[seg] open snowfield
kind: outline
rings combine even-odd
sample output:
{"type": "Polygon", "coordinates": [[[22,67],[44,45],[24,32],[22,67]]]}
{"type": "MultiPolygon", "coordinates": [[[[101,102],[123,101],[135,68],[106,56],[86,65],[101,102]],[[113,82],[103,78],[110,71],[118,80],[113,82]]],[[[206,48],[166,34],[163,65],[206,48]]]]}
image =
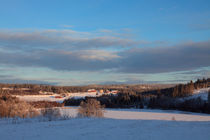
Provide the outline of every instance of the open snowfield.
{"type": "MultiPolygon", "coordinates": [[[[210,123],[210,115],[206,114],[199,113],[195,113],[180,111],[174,111],[170,110],[166,111],[162,110],[140,109],[106,109],[104,115],[105,118],[115,119],[134,120],[164,120],[171,121],[173,117],[176,121],[209,121],[210,123]]],[[[77,107],[64,107],[62,108],[62,112],[64,115],[68,115],[72,117],[76,117],[77,113],[77,107]]]]}
{"type": "MultiPolygon", "coordinates": [[[[113,140],[117,139],[124,140],[192,140],[210,140],[210,115],[206,114],[185,112],[181,111],[165,110],[136,109],[106,109],[104,115],[104,119],[84,118],[75,118],[77,115],[77,107],[62,107],[61,111],[63,115],[72,117],[73,118],[68,120],[50,121],[43,122],[31,120],[27,121],[21,121],[17,123],[13,123],[10,121],[0,120],[0,139],[5,140],[47,140],[45,139],[54,140],[64,140],[68,139],[75,140],[88,140],[86,139],[94,140],[113,140]]],[[[60,98],[54,98],[58,95],[26,95],[24,96],[19,96],[20,99],[28,101],[38,101],[42,100],[62,102],[66,98],[70,97],[60,98]]],[[[208,89],[199,89],[201,90],[196,90],[192,96],[186,97],[187,99],[200,97],[206,101],[208,92],[207,94],[208,89]]],[[[87,94],[75,94],[74,96],[76,97],[87,96],[87,94]]]]}
{"type": "Polygon", "coordinates": [[[0,134],[2,140],[59,140],[64,140],[68,139],[73,140],[88,140],[86,139],[95,140],[149,140],[203,140],[209,140],[210,136],[210,122],[185,122],[175,121],[153,120],[128,120],[106,119],[89,119],[86,118],[82,119],[74,119],[62,121],[42,122],[28,122],[17,124],[5,124],[0,126],[0,134]]]}
{"type": "MultiPolygon", "coordinates": [[[[0,121],[0,135],[2,140],[47,140],[45,139],[54,140],[64,140],[68,139],[75,140],[84,140],[88,139],[93,140],[113,140],[117,139],[124,140],[154,140],[152,139],[161,140],[209,140],[210,136],[210,115],[200,114],[197,113],[183,114],[180,112],[175,112],[156,110],[144,110],[140,111],[135,109],[130,111],[128,110],[106,110],[105,118],[101,119],[77,118],[73,118],[69,120],[52,121],[48,122],[30,121],[28,122],[26,121],[18,123],[5,123],[4,121],[0,121]],[[173,116],[176,120],[171,120],[173,116]]],[[[76,115],[76,108],[66,108],[62,110],[63,114],[67,113],[71,115],[76,115]]]]}
{"type": "Polygon", "coordinates": [[[54,98],[57,96],[61,96],[58,94],[55,94],[51,95],[17,95],[15,96],[21,100],[27,101],[31,102],[29,101],[53,101],[62,103],[64,100],[69,98],[69,95],[68,97],[58,98],[54,98]]]}

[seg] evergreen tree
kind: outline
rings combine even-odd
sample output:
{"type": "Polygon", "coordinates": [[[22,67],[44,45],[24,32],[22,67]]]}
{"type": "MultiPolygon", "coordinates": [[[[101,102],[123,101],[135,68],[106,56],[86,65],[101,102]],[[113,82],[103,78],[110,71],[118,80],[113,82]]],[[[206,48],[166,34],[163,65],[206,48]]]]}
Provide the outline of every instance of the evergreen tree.
{"type": "Polygon", "coordinates": [[[179,92],[178,87],[177,85],[173,90],[172,96],[175,97],[177,97],[179,92]]]}

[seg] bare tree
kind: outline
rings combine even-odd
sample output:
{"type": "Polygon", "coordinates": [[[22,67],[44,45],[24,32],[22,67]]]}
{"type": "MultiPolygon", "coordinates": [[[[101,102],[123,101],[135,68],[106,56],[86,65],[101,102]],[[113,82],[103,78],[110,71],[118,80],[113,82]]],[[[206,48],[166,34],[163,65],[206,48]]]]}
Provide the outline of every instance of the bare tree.
{"type": "Polygon", "coordinates": [[[34,107],[29,104],[14,97],[12,97],[8,95],[3,95],[5,96],[0,96],[0,117],[22,117],[20,118],[34,117],[39,115],[39,113],[34,107]]]}
{"type": "Polygon", "coordinates": [[[78,109],[78,116],[81,117],[103,117],[104,115],[104,106],[101,105],[100,102],[95,99],[88,99],[85,103],[83,100],[80,104],[79,108],[78,109]]]}

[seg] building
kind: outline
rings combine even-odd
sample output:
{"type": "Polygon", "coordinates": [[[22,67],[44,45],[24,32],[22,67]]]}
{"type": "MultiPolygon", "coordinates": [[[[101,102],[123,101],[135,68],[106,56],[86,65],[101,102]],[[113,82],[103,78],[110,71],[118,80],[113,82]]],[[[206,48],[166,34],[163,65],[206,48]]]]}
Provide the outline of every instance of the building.
{"type": "Polygon", "coordinates": [[[95,93],[98,92],[94,89],[88,89],[88,93],[95,93]]]}

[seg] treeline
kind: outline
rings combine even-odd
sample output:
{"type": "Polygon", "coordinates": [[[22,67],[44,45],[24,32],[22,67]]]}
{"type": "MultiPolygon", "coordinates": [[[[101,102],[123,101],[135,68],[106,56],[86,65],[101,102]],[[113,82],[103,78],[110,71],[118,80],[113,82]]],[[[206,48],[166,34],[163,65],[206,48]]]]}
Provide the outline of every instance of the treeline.
{"type": "MultiPolygon", "coordinates": [[[[161,97],[159,98],[150,98],[149,102],[147,107],[153,109],[157,109],[174,110],[188,111],[192,112],[207,113],[209,113],[210,115],[210,102],[209,100],[207,101],[201,99],[200,97],[191,99],[181,100],[173,98],[167,97],[161,97]]],[[[210,96],[209,94],[208,96],[210,96]]],[[[210,94],[210,91],[209,92],[210,94]]]]}
{"type": "MultiPolygon", "coordinates": [[[[210,87],[210,78],[207,79],[201,79],[203,80],[198,79],[197,81],[193,83],[192,81],[186,84],[180,84],[170,88],[160,89],[149,91],[139,92],[131,89],[121,90],[118,94],[117,96],[113,95],[106,95],[98,97],[87,97],[83,99],[75,99],[73,98],[65,100],[64,103],[65,106],[77,106],[79,105],[81,101],[85,101],[90,98],[94,98],[101,102],[102,105],[105,105],[106,108],[145,108],[171,109],[187,111],[196,112],[210,113],[210,101],[208,102],[203,100],[199,98],[198,99],[180,100],[183,99],[179,97],[185,97],[191,95],[195,89],[210,87]]],[[[209,101],[210,99],[210,94],[209,96],[209,101]]]]}
{"type": "Polygon", "coordinates": [[[112,95],[105,95],[98,97],[87,97],[78,99],[72,98],[64,100],[64,102],[63,102],[65,106],[79,106],[82,101],[87,101],[89,99],[97,99],[103,105],[107,108],[139,108],[143,108],[144,106],[144,99],[145,97],[141,95],[132,95],[122,94],[118,94],[118,96],[112,95]]]}
{"type": "Polygon", "coordinates": [[[3,93],[21,95],[35,95],[40,94],[40,91],[45,92],[52,93],[56,93],[60,94],[67,93],[86,92],[87,92],[88,89],[92,89],[101,90],[101,89],[105,91],[109,90],[117,90],[121,92],[128,92],[131,94],[133,93],[131,92],[139,93],[145,91],[146,91],[165,88],[167,87],[171,87],[174,85],[168,84],[157,84],[139,85],[97,85],[79,86],[59,86],[47,85],[29,84],[1,84],[0,82],[0,94],[3,93]]]}
{"type": "Polygon", "coordinates": [[[188,82],[190,83],[184,84],[180,84],[173,87],[169,88],[154,90],[143,92],[140,94],[150,94],[158,96],[164,96],[176,98],[177,97],[185,97],[191,95],[195,89],[205,88],[210,87],[210,78],[204,79],[206,78],[201,79],[203,80],[199,79],[193,83],[193,81],[188,82]]]}

